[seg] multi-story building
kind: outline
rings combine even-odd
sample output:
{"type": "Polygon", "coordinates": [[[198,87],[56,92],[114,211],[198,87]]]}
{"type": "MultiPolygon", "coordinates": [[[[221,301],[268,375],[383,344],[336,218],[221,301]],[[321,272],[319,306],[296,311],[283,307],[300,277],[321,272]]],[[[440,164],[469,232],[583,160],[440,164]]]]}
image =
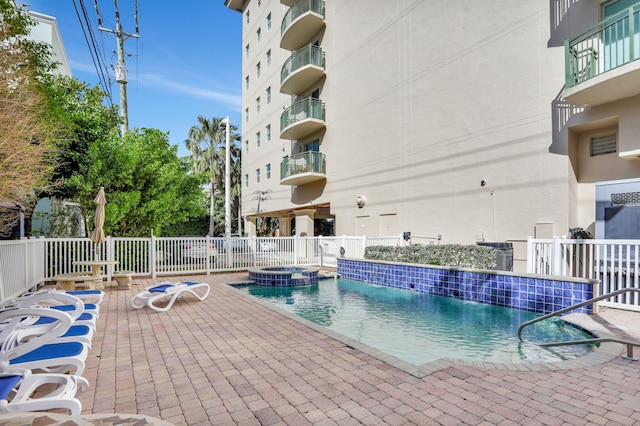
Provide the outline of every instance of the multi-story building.
{"type": "MultiPolygon", "coordinates": [[[[397,235],[409,230],[415,243],[439,236],[447,243],[473,243],[477,241],[523,241],[529,236],[568,235],[570,228],[583,227],[599,237],[630,234],[607,208],[640,204],[640,25],[637,0],[602,1],[598,0],[535,2],[518,0],[458,2],[362,0],[225,0],[226,7],[242,12],[243,87],[242,158],[243,188],[242,204],[249,234],[254,233],[257,216],[279,217],[280,235],[310,235],[331,228],[336,235],[397,235]]],[[[640,230],[640,214],[629,208],[631,214],[640,230]]]]}

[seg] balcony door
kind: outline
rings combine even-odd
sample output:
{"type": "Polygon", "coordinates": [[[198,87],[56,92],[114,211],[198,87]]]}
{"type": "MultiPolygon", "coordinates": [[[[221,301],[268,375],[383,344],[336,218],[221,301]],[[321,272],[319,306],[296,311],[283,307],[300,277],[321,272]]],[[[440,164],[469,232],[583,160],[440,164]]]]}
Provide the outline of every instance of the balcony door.
{"type": "Polygon", "coordinates": [[[637,0],[615,0],[604,3],[602,7],[603,23],[602,44],[602,53],[601,66],[605,68],[601,71],[607,71],[618,67],[638,58],[640,51],[640,43],[639,32],[640,28],[639,15],[637,11],[640,7],[640,2],[637,0]],[[636,4],[633,14],[624,13],[636,4]]]}

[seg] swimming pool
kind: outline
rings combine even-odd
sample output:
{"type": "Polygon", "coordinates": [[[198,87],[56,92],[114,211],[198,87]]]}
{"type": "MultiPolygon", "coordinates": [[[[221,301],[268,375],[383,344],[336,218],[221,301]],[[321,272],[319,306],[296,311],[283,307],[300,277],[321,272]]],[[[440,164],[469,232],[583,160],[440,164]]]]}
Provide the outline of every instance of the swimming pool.
{"type": "Polygon", "coordinates": [[[486,304],[344,279],[332,280],[321,280],[316,284],[304,287],[270,287],[250,285],[237,286],[242,291],[265,300],[278,307],[413,365],[419,365],[442,358],[499,363],[540,362],[550,362],[571,359],[587,354],[592,348],[585,345],[546,349],[532,343],[585,338],[590,337],[586,333],[569,326],[559,319],[544,321],[527,329],[527,338],[530,343],[520,343],[517,337],[517,329],[520,324],[541,315],[533,312],[486,304]]]}

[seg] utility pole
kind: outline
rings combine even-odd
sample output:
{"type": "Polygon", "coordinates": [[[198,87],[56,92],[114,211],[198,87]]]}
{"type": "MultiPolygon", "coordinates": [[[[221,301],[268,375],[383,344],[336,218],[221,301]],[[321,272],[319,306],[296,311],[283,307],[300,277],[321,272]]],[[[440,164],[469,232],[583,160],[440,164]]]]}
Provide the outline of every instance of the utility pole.
{"type": "Polygon", "coordinates": [[[120,109],[120,114],[123,120],[122,131],[123,136],[128,130],[128,117],[127,94],[126,88],[127,80],[127,71],[125,61],[124,41],[129,37],[138,38],[139,36],[138,17],[137,0],[135,0],[135,14],[136,34],[125,33],[122,28],[118,4],[118,0],[114,0],[115,13],[116,19],[116,26],[115,30],[102,27],[102,18],[99,9],[98,0],[95,0],[95,6],[98,17],[98,22],[99,30],[111,33],[115,35],[117,42],[117,54],[118,62],[115,67],[116,81],[119,85],[120,109]]]}

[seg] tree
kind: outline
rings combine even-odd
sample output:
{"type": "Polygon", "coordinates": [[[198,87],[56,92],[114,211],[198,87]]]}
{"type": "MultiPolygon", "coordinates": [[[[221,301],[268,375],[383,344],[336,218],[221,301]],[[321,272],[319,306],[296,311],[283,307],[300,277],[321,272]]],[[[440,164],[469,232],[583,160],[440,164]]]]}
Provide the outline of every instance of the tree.
{"type": "MultiPolygon", "coordinates": [[[[189,138],[184,141],[186,147],[190,152],[189,157],[192,163],[192,170],[196,173],[205,173],[209,176],[210,192],[210,212],[209,235],[215,236],[215,198],[218,188],[223,182],[225,162],[225,151],[224,146],[226,143],[226,130],[223,122],[224,118],[214,117],[210,120],[201,115],[198,118],[199,126],[192,126],[188,133],[189,138]]],[[[238,127],[230,125],[230,130],[231,153],[233,157],[234,149],[238,150],[234,143],[241,138],[235,133],[238,127]]]]}
{"type": "Polygon", "coordinates": [[[54,167],[52,141],[58,131],[57,123],[48,121],[43,113],[47,107],[46,97],[43,92],[43,77],[53,69],[49,45],[32,42],[26,38],[33,23],[25,11],[15,6],[9,0],[0,0],[0,210],[0,236],[7,236],[20,217],[21,209],[26,209],[29,213],[34,203],[34,194],[46,186],[54,167]]]}
{"type": "Polygon", "coordinates": [[[61,133],[55,142],[57,149],[57,166],[54,172],[53,180],[57,185],[52,185],[45,195],[50,195],[70,199],[75,197],[72,188],[68,188],[67,181],[74,174],[85,174],[90,166],[90,159],[88,155],[89,148],[93,143],[106,140],[117,130],[121,120],[118,114],[117,106],[109,107],[104,105],[103,101],[106,95],[98,86],[92,87],[73,78],[62,76],[51,76],[46,79],[47,84],[45,89],[49,105],[48,114],[50,120],[58,123],[61,128],[61,133]]]}
{"type": "MultiPolygon", "coordinates": [[[[86,175],[75,174],[68,181],[69,187],[77,194],[76,201],[80,204],[85,216],[91,220],[94,209],[93,200],[100,186],[104,186],[107,198],[104,229],[107,235],[122,237],[161,235],[176,224],[181,224],[193,217],[197,217],[202,214],[202,191],[200,186],[203,182],[201,175],[189,173],[190,167],[187,160],[177,157],[177,147],[170,145],[167,134],[155,129],[132,129],[122,138],[116,131],[107,139],[94,142],[89,148],[88,153],[89,167],[86,175]]],[[[87,229],[93,228],[90,223],[87,229]]]]}

